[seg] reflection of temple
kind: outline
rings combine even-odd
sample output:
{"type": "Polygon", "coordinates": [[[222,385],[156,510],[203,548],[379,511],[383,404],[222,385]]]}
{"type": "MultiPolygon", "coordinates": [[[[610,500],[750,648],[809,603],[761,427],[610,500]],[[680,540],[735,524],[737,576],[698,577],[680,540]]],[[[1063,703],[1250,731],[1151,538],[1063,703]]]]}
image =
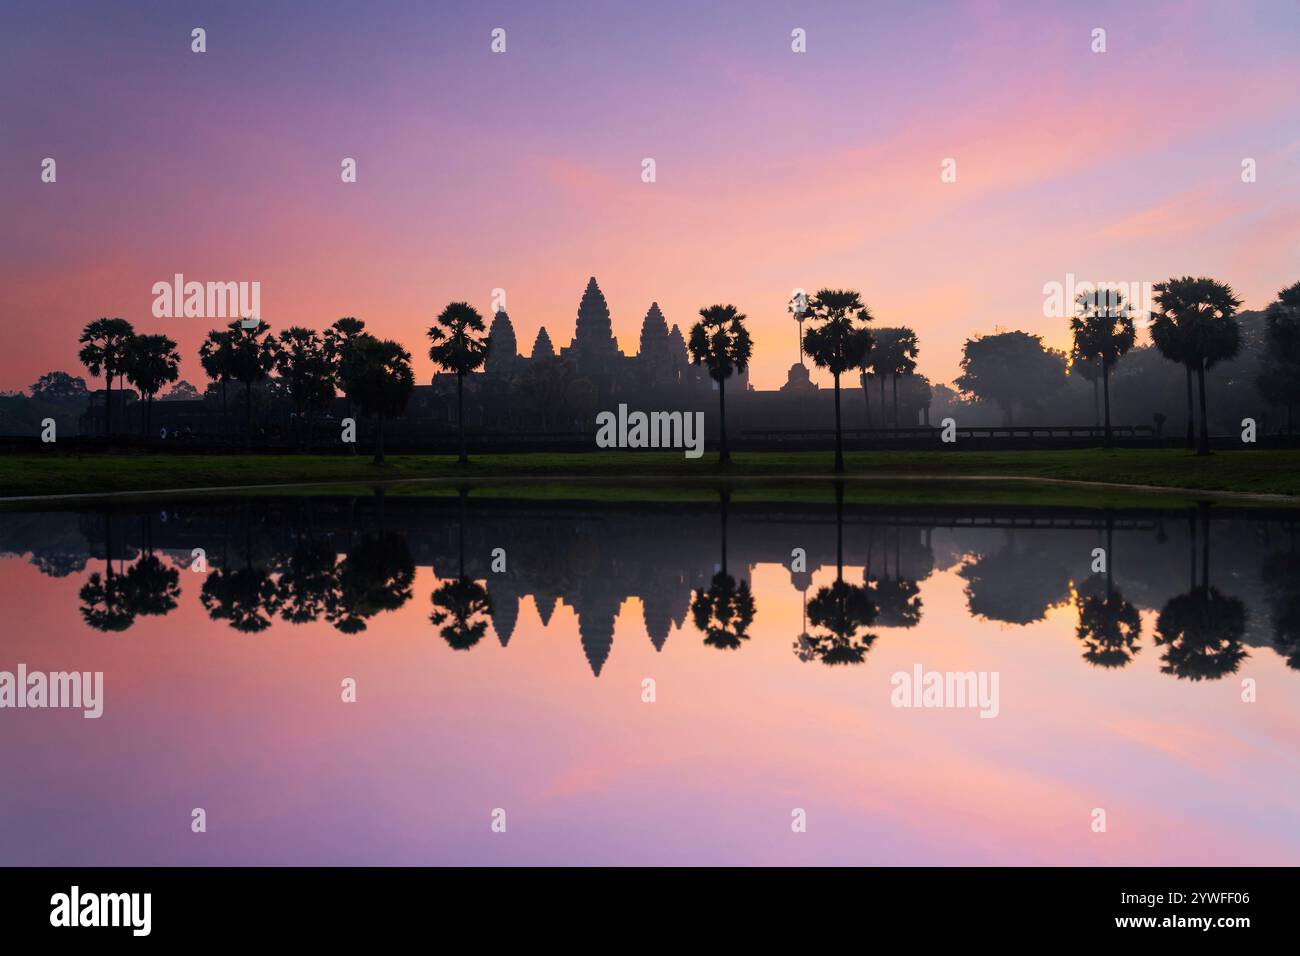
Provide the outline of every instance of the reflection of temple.
{"type": "MultiPolygon", "coordinates": [[[[194,548],[204,548],[213,573],[203,578],[181,575],[180,589],[203,579],[229,626],[264,627],[273,618],[311,620],[322,616],[340,629],[361,630],[367,618],[429,596],[410,592],[412,567],[430,567],[441,582],[456,578],[461,564],[459,513],[454,499],[334,499],[181,505],[163,512],[130,511],[10,515],[0,528],[0,555],[26,555],[45,574],[60,577],[98,575],[99,619],[125,630],[137,615],[168,613],[177,583],[156,566],[142,567],[141,554],[155,553],[169,567],[188,567],[194,548]]],[[[1203,578],[1204,531],[1176,513],[985,507],[906,509],[848,505],[844,522],[844,564],[858,573],[880,611],[872,630],[914,627],[925,613],[916,586],[935,570],[956,569],[965,580],[969,614],[1010,624],[1032,623],[1074,594],[1104,594],[1108,583],[1090,572],[1091,551],[1112,534],[1113,586],[1138,608],[1156,610],[1203,578]]],[[[530,597],[546,626],[561,602],[577,617],[576,638],[593,673],[599,675],[612,655],[615,619],[630,597],[640,600],[647,638],[661,651],[674,628],[687,627],[692,590],[707,587],[716,569],[719,545],[716,506],[556,504],[471,499],[466,506],[464,565],[466,577],[484,583],[492,600],[490,628],[503,646],[515,639],[521,604],[530,597]],[[491,571],[494,548],[506,549],[508,573],[491,571]]],[[[1251,515],[1213,521],[1211,583],[1246,605],[1241,641],[1248,646],[1272,645],[1300,663],[1300,586],[1293,584],[1300,557],[1294,522],[1251,515]]],[[[836,524],[832,505],[745,506],[732,504],[728,526],[728,571],[744,582],[757,564],[789,566],[792,547],[806,549],[807,570],[789,575],[794,592],[807,591],[814,575],[835,564],[836,524]]]]}

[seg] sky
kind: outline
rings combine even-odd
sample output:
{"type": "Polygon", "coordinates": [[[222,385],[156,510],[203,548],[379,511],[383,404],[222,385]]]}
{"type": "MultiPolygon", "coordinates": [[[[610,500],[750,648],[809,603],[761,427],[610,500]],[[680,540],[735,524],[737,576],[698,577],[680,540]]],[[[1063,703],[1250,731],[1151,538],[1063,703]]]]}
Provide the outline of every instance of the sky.
{"type": "Polygon", "coordinates": [[[1044,284],[1057,281],[1157,282],[1172,275],[1209,275],[1231,284],[1249,308],[1262,308],[1300,275],[1300,5],[1289,0],[1233,3],[435,3],[431,2],[73,3],[0,4],[0,389],[24,388],[51,368],[77,372],[78,332],[97,316],[119,316],[179,341],[183,378],[203,387],[196,347],[221,320],[153,317],[153,285],[181,272],[189,281],[260,281],[262,316],[275,330],[353,315],[412,350],[418,382],[431,379],[426,329],[447,302],[467,299],[487,315],[500,288],[524,352],[544,324],[557,346],[569,343],[587,277],[598,277],[623,351],[635,353],[641,321],[652,300],[685,332],[703,306],[729,301],[747,315],[755,344],[750,379],[757,388],[777,388],[796,359],[796,329],[785,308],[794,289],[857,288],[880,325],[911,325],[921,338],[919,371],[942,383],[956,376],[965,339],[1015,327],[1065,346],[1066,320],[1044,315],[1044,284]],[[206,53],[191,52],[192,28],[206,30],[206,53]],[[343,158],[356,159],[357,182],[341,182],[343,158]],[[505,29],[506,52],[491,52],[493,29],[505,29]],[[56,182],[42,182],[43,159],[56,159],[56,182]],[[806,53],[792,52],[792,30],[806,31],[806,53]],[[956,182],[941,181],[944,160],[955,160],[956,182]],[[642,181],[644,159],[655,160],[655,182],[642,181]],[[1105,29],[1106,52],[1093,52],[1095,29],[1105,29]],[[1243,182],[1244,159],[1254,159],[1255,182],[1243,182]]]}

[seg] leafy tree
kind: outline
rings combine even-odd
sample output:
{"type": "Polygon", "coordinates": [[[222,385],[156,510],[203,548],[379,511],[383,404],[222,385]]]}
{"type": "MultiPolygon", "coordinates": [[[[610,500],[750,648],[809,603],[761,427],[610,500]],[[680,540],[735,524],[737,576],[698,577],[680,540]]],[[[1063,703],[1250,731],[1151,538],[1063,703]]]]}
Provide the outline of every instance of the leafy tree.
{"type": "Polygon", "coordinates": [[[1295,406],[1300,403],[1300,283],[1296,283],[1280,292],[1266,312],[1267,350],[1257,380],[1257,386],[1261,394],[1270,401],[1284,406],[1287,411],[1287,434],[1293,434],[1295,406]]]}
{"type": "Polygon", "coordinates": [[[822,289],[808,302],[812,320],[818,323],[804,334],[804,349],[816,366],[830,371],[834,380],[835,438],[835,473],[844,472],[841,415],[840,376],[851,369],[862,368],[873,346],[873,338],[865,323],[872,321],[873,317],[857,291],[822,289]]]}
{"type": "Polygon", "coordinates": [[[185,380],[180,380],[164,395],[159,400],[164,401],[201,401],[202,397],[194,385],[185,380]]]}
{"type": "Polygon", "coordinates": [[[325,351],[321,335],[314,330],[295,326],[281,332],[275,358],[277,371],[294,405],[299,419],[305,422],[305,449],[310,452],[313,414],[326,409],[335,397],[334,367],[325,351]]]}
{"type": "Polygon", "coordinates": [[[718,384],[720,407],[720,464],[727,465],[731,462],[726,430],[725,381],[735,372],[745,372],[752,350],[752,342],[744,324],[746,316],[738,311],[734,305],[712,305],[699,310],[701,320],[692,327],[688,347],[693,364],[706,366],[710,377],[718,384]]]}
{"type": "Polygon", "coordinates": [[[379,532],[364,535],[337,568],[337,591],[327,617],[339,631],[350,634],[364,631],[368,619],[382,612],[397,610],[411,598],[415,567],[405,535],[393,532],[379,532]]]}
{"type": "Polygon", "coordinates": [[[1113,290],[1099,290],[1080,293],[1076,300],[1076,314],[1071,321],[1073,340],[1073,354],[1086,361],[1099,361],[1101,366],[1102,389],[1104,396],[1104,446],[1110,448],[1113,444],[1111,425],[1109,380],[1111,368],[1134,346],[1136,335],[1131,310],[1120,292],[1113,290]]]}
{"type": "Polygon", "coordinates": [[[84,378],[70,376],[69,372],[51,371],[41,376],[31,387],[32,398],[42,400],[55,402],[72,401],[83,401],[87,398],[88,392],[84,378]]]}
{"type": "Polygon", "coordinates": [[[135,335],[127,347],[123,372],[128,381],[138,389],[145,404],[143,427],[144,434],[148,435],[150,431],[152,406],[154,398],[164,385],[178,379],[181,358],[175,341],[162,334],[135,335]]]}
{"type": "Polygon", "coordinates": [[[1191,376],[1194,371],[1198,384],[1200,412],[1201,416],[1197,455],[1209,455],[1209,448],[1205,372],[1220,362],[1235,357],[1240,349],[1240,331],[1234,316],[1240,303],[1229,286],[1208,278],[1182,277],[1161,282],[1154,287],[1155,310],[1151,321],[1151,334],[1154,344],[1167,359],[1183,364],[1187,372],[1188,419],[1192,420],[1191,395],[1191,376]]]}
{"type": "Polygon", "coordinates": [[[488,346],[482,315],[466,302],[451,302],[437,317],[427,333],[431,341],[430,359],[444,371],[454,373],[457,379],[457,415],[459,446],[458,462],[468,463],[464,437],[463,394],[464,377],[482,366],[487,358],[488,346]]]}
{"type": "Polygon", "coordinates": [[[112,390],[114,377],[119,377],[125,365],[127,346],[135,334],[132,325],[126,319],[101,317],[85,326],[79,340],[82,347],[79,352],[79,359],[92,375],[97,377],[103,371],[106,381],[106,411],[105,434],[112,435],[112,390]]]}
{"type": "Polygon", "coordinates": [[[233,325],[229,328],[209,331],[199,349],[200,364],[209,378],[220,385],[222,404],[222,423],[223,433],[228,427],[228,403],[227,399],[228,383],[236,377],[235,348],[240,333],[233,325]]]}
{"type": "Polygon", "coordinates": [[[1056,395],[1065,385],[1065,357],[1063,353],[1045,347],[1040,336],[1020,331],[1002,332],[967,340],[963,348],[962,373],[953,383],[964,393],[980,400],[996,403],[1003,411],[1005,425],[1012,425],[1014,406],[1031,407],[1036,406],[1056,395]]]}
{"type": "Polygon", "coordinates": [[[369,335],[363,335],[354,342],[346,370],[349,377],[344,383],[344,390],[364,415],[375,417],[377,422],[377,440],[374,463],[379,465],[384,463],[384,423],[386,419],[397,417],[404,413],[414,386],[414,377],[410,362],[411,354],[394,341],[377,339],[369,335]]]}

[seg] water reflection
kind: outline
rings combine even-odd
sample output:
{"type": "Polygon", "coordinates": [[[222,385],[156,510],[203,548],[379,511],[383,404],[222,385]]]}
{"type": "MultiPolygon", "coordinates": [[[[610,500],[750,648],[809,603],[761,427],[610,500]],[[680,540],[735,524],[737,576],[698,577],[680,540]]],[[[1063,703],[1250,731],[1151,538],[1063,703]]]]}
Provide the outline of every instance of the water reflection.
{"type": "Polygon", "coordinates": [[[742,652],[764,604],[799,600],[801,627],[793,643],[796,658],[831,665],[865,664],[876,641],[920,627],[928,608],[921,592],[936,571],[954,573],[963,584],[966,617],[1012,627],[1031,625],[1062,609],[1071,614],[1082,660],[1103,671],[1127,668],[1148,646],[1166,675],[1186,681],[1216,680],[1237,672],[1255,648],[1272,647],[1292,669],[1300,668],[1300,559],[1292,513],[1200,506],[1185,513],[1001,507],[888,508],[848,502],[842,485],[820,502],[773,505],[739,504],[723,492],[716,503],[669,505],[524,502],[477,497],[466,491],[440,498],[344,497],[177,503],[173,508],[117,506],[81,511],[5,515],[0,523],[0,559],[25,560],[51,579],[84,576],[76,591],[82,620],[95,631],[124,634],[142,617],[169,615],[191,587],[208,619],[248,635],[321,620],[346,635],[361,635],[376,617],[398,610],[413,599],[418,567],[433,569],[428,627],[454,650],[473,650],[492,631],[504,648],[515,631],[522,601],[531,601],[545,630],[560,604],[574,611],[581,650],[597,678],[613,651],[615,623],[625,600],[640,601],[642,634],[661,652],[671,633],[690,626],[708,647],[742,652]],[[789,568],[790,594],[756,593],[750,579],[756,567],[779,564],[789,568]],[[795,548],[806,553],[806,568],[791,561],[795,548]]]}

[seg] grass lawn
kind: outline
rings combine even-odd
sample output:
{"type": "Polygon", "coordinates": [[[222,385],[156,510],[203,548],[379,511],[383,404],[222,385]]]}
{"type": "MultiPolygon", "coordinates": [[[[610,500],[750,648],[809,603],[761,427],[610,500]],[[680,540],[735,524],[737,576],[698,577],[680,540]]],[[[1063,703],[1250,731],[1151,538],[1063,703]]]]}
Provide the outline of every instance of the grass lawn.
{"type": "MultiPolygon", "coordinates": [[[[748,485],[750,479],[764,479],[763,485],[791,488],[811,479],[832,478],[831,453],[736,452],[731,469],[720,469],[713,454],[691,462],[678,453],[610,452],[571,454],[476,455],[468,466],[458,466],[453,456],[391,456],[387,465],[376,468],[367,456],[243,455],[11,455],[0,458],[0,497],[280,485],[329,482],[367,487],[375,482],[463,478],[477,485],[507,486],[511,481],[592,487],[614,479],[653,484],[667,495],[704,493],[723,480],[748,485]]],[[[878,487],[865,493],[887,500],[953,500],[978,487],[980,497],[1029,503],[1048,489],[1093,498],[1105,489],[1005,481],[972,483],[969,478],[1039,479],[1156,486],[1164,489],[1300,496],[1300,450],[1224,450],[1202,459],[1181,449],[1058,450],[1054,451],[882,451],[847,453],[847,478],[880,480],[878,487]],[[933,481],[912,481],[922,475],[933,481]]],[[[395,486],[394,493],[419,493],[417,486],[395,486]]]]}

